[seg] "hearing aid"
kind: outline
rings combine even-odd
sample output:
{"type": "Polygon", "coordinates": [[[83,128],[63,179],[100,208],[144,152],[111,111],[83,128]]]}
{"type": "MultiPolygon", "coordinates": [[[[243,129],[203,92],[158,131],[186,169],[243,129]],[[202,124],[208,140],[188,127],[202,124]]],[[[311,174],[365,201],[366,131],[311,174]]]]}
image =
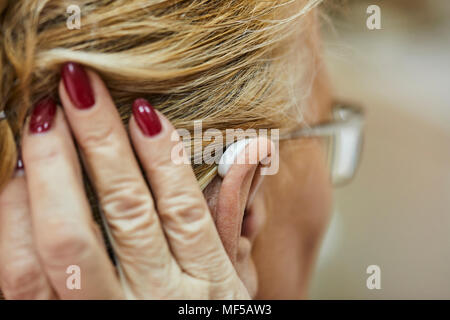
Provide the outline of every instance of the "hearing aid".
{"type": "Polygon", "coordinates": [[[221,157],[219,162],[218,169],[218,173],[220,177],[224,178],[227,173],[230,169],[233,164],[235,163],[238,156],[252,140],[253,139],[246,138],[245,139],[239,140],[233,144],[229,145],[221,157]]]}

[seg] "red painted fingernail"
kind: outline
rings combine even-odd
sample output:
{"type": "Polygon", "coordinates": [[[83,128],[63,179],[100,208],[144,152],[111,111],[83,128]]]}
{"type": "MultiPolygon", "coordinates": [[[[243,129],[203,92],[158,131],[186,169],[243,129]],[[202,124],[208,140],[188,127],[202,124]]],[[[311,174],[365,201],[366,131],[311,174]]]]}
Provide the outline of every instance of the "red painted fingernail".
{"type": "Polygon", "coordinates": [[[56,111],[56,104],[52,98],[44,98],[37,103],[34,108],[32,112],[29,124],[29,129],[32,134],[42,133],[47,131],[51,128],[56,111]]]}
{"type": "Polygon", "coordinates": [[[81,65],[73,62],[68,62],[63,65],[61,69],[61,73],[64,85],[67,92],[71,99],[73,104],[79,109],[87,109],[93,106],[95,102],[95,100],[93,92],[88,75],[84,69],[81,65]]]}
{"type": "Polygon", "coordinates": [[[159,118],[155,110],[146,99],[136,99],[133,104],[133,114],[138,125],[142,132],[147,136],[152,136],[156,135],[161,132],[162,126],[159,118]]]}

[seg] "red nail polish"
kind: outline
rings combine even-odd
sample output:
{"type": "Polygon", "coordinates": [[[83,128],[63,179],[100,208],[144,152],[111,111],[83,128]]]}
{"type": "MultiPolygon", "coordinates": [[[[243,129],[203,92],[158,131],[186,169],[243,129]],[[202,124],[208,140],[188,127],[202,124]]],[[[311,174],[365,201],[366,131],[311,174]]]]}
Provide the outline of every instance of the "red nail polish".
{"type": "Polygon", "coordinates": [[[61,69],[61,73],[64,85],[67,92],[71,99],[73,104],[79,109],[87,109],[93,106],[95,102],[93,91],[90,82],[89,78],[86,72],[80,64],[69,62],[63,65],[61,69]]]}
{"type": "Polygon", "coordinates": [[[56,104],[53,99],[49,98],[44,98],[37,103],[34,108],[32,112],[29,124],[29,129],[32,134],[42,133],[47,131],[51,128],[56,111],[56,104]]]}
{"type": "Polygon", "coordinates": [[[157,114],[154,109],[147,100],[143,99],[136,99],[133,104],[133,114],[138,125],[142,132],[147,136],[152,136],[156,135],[160,132],[162,128],[160,120],[157,114]]]}

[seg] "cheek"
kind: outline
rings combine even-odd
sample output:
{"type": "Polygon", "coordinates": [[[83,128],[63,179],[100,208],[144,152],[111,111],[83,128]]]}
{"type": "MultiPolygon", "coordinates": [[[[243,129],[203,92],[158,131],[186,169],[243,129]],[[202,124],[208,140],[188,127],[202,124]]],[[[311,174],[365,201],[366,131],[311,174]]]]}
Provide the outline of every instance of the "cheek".
{"type": "Polygon", "coordinates": [[[328,170],[325,165],[321,160],[312,158],[308,166],[309,169],[307,174],[302,175],[304,178],[298,187],[293,195],[295,205],[291,211],[293,215],[290,219],[296,226],[297,230],[301,231],[299,237],[306,241],[310,238],[314,240],[322,235],[327,225],[329,219],[332,206],[332,188],[330,183],[328,170]]]}
{"type": "Polygon", "coordinates": [[[332,201],[332,194],[324,159],[321,149],[310,146],[302,153],[290,154],[280,167],[279,175],[272,177],[265,184],[265,193],[267,216],[267,222],[254,247],[253,256],[258,273],[259,283],[258,298],[303,298],[306,294],[308,282],[312,270],[322,237],[328,223],[332,201]],[[292,160],[302,158],[301,162],[292,160]]]}

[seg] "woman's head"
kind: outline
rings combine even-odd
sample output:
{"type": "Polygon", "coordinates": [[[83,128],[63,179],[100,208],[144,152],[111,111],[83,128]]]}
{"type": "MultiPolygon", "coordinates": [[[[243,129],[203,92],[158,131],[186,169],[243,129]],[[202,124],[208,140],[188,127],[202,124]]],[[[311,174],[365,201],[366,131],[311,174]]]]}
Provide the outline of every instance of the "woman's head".
{"type": "MultiPolygon", "coordinates": [[[[311,7],[320,1],[104,1],[77,1],[81,16],[80,29],[68,29],[67,22],[69,15],[66,11],[71,1],[3,1],[7,6],[2,15],[2,47],[1,108],[6,111],[14,136],[19,137],[25,116],[33,104],[45,95],[56,97],[60,65],[67,60],[81,63],[98,71],[106,82],[124,119],[129,118],[132,100],[145,96],[178,127],[193,129],[193,120],[202,120],[203,129],[214,128],[221,130],[228,128],[288,128],[296,125],[301,120],[299,110],[303,104],[297,93],[301,90],[299,78],[306,77],[312,59],[307,45],[290,46],[289,42],[298,37],[306,38],[311,20],[304,17],[311,7]],[[301,58],[286,65],[285,59],[294,49],[301,58]]],[[[11,136],[2,133],[3,141],[11,147],[11,136]]],[[[304,94],[310,84],[305,82],[304,94]]],[[[198,173],[206,168],[198,168],[198,173]]]]}
{"type": "MultiPolygon", "coordinates": [[[[107,85],[125,123],[131,115],[131,106],[134,99],[144,97],[172,121],[176,128],[194,129],[193,120],[201,120],[203,130],[214,128],[223,132],[227,129],[274,129],[289,130],[301,124],[305,119],[313,121],[325,117],[328,100],[326,84],[323,80],[318,53],[316,20],[312,10],[321,0],[235,1],[136,0],[110,1],[17,0],[1,2],[2,11],[0,99],[0,110],[4,110],[8,119],[0,122],[0,187],[12,176],[17,156],[17,149],[25,119],[33,104],[46,95],[57,99],[60,66],[67,61],[75,61],[98,72],[107,85]],[[80,7],[81,21],[80,29],[69,29],[67,7],[74,4],[80,7]]],[[[225,230],[242,230],[242,217],[231,221],[221,218],[221,212],[234,211],[242,214],[252,206],[264,211],[277,222],[263,231],[267,239],[272,239],[272,231],[283,232],[283,221],[305,223],[291,216],[292,200],[302,197],[302,180],[313,197],[319,197],[325,183],[321,174],[319,180],[306,175],[311,165],[320,166],[315,162],[317,150],[312,140],[309,147],[287,144],[281,146],[281,161],[280,174],[272,177],[260,187],[255,184],[257,173],[256,167],[235,175],[235,179],[224,185],[217,177],[204,191],[225,230]],[[298,157],[303,147],[305,156],[300,170],[292,157],[298,157]],[[221,199],[230,200],[235,205],[226,208],[220,207],[221,199]],[[233,196],[236,190],[244,191],[239,204],[233,196]],[[289,181],[290,176],[303,177],[301,181],[289,181]],[[288,198],[280,204],[275,204],[284,194],[288,198]],[[278,218],[274,214],[277,210],[284,211],[278,218]],[[254,197],[251,205],[248,200],[254,197]]],[[[252,240],[258,272],[267,279],[262,260],[265,254],[280,255],[278,249],[263,251],[272,246],[256,238],[252,240]]],[[[235,249],[235,264],[255,292],[254,271],[248,254],[243,258],[235,249]]],[[[194,165],[194,172],[204,188],[216,165],[203,163],[194,165]]],[[[305,250],[298,245],[305,238],[292,236],[298,256],[305,250]]],[[[321,215],[308,219],[316,226],[322,226],[321,215]]],[[[328,208],[325,203],[322,208],[309,208],[304,210],[326,212],[328,208]]],[[[238,248],[239,232],[232,247],[238,248]]],[[[321,232],[308,231],[318,238],[321,232]]],[[[317,246],[308,243],[312,253],[317,246]]],[[[304,204],[312,200],[304,197],[304,204]]]]}

